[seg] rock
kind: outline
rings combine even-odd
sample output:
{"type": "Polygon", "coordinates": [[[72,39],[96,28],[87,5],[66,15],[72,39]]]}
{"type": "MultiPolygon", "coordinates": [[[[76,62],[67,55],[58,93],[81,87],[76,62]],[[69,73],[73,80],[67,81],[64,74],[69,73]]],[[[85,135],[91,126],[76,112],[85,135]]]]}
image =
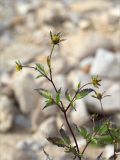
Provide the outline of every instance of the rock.
{"type": "Polygon", "coordinates": [[[80,0],[82,1],[78,1],[75,3],[71,3],[70,8],[71,6],[72,10],[78,13],[85,13],[83,14],[87,13],[85,12],[90,13],[91,10],[97,11],[95,10],[100,11],[104,9],[105,10],[112,5],[111,4],[111,3],[107,1],[90,1],[92,0],[88,1],[84,1],[80,0]]]}
{"type": "Polygon", "coordinates": [[[92,22],[88,19],[82,19],[79,24],[81,30],[87,30],[91,28],[93,28],[92,22]]]}
{"type": "Polygon", "coordinates": [[[55,59],[53,59],[52,64],[52,69],[54,74],[57,74],[62,73],[63,70],[65,65],[64,59],[63,59],[59,57],[55,59]]]}
{"type": "Polygon", "coordinates": [[[46,118],[53,116],[55,117],[57,114],[59,109],[58,108],[56,105],[51,106],[45,109],[42,108],[45,106],[45,99],[42,97],[41,97],[38,102],[38,104],[35,110],[33,111],[31,119],[32,125],[32,130],[33,132],[37,130],[38,127],[45,119],[46,118]]]}
{"type": "Polygon", "coordinates": [[[0,76],[0,84],[8,84],[6,85],[11,84],[12,79],[9,73],[4,71],[3,71],[0,76]]]}
{"type": "Polygon", "coordinates": [[[33,90],[37,87],[36,86],[33,76],[26,71],[21,71],[23,72],[20,72],[14,76],[13,83],[13,87],[15,95],[21,111],[24,114],[29,114],[36,108],[38,101],[38,93],[33,90]]]}
{"type": "Polygon", "coordinates": [[[78,83],[81,82],[81,86],[82,85],[86,83],[90,82],[90,77],[86,74],[83,72],[79,70],[74,70],[68,74],[67,79],[68,82],[71,83],[73,88],[77,88],[78,83]]]}
{"type": "MultiPolygon", "coordinates": [[[[38,105],[39,105],[41,109],[41,113],[39,113],[45,117],[54,116],[56,115],[58,111],[58,107],[55,105],[49,107],[45,109],[43,109],[46,104],[45,101],[44,97],[42,100],[41,98],[38,105]]],[[[39,114],[39,116],[40,116],[40,115],[39,114]]]]}
{"type": "Polygon", "coordinates": [[[14,105],[12,101],[7,97],[4,95],[0,97],[0,132],[4,132],[3,133],[8,131],[12,128],[13,124],[14,112],[14,105]]]}
{"type": "Polygon", "coordinates": [[[55,136],[57,133],[56,119],[57,118],[52,117],[50,118],[49,118],[43,121],[43,123],[41,123],[39,129],[38,127],[38,132],[40,132],[46,137],[55,136]]]}
{"type": "Polygon", "coordinates": [[[9,46],[5,49],[4,48],[3,54],[0,55],[0,70],[9,71],[10,71],[15,68],[15,61],[19,59],[22,63],[25,63],[29,61],[34,57],[40,53],[40,51],[39,47],[33,46],[35,45],[23,44],[18,42],[17,44],[17,42],[9,46]],[[3,59],[5,59],[4,63],[3,60],[3,59]]]}
{"type": "Polygon", "coordinates": [[[89,72],[94,59],[93,57],[88,57],[84,59],[80,62],[80,68],[86,73],[88,73],[89,72]]]}
{"type": "Polygon", "coordinates": [[[98,49],[96,53],[96,56],[91,67],[91,71],[89,72],[93,75],[96,75],[97,74],[104,77],[115,78],[120,78],[119,70],[120,66],[120,54],[114,54],[111,52],[104,49],[98,49]]]}
{"type": "MultiPolygon", "coordinates": [[[[119,101],[120,93],[120,86],[119,82],[118,84],[113,84],[107,91],[106,95],[109,94],[107,95],[112,95],[102,100],[103,107],[104,113],[108,114],[112,113],[111,114],[120,112],[120,99],[119,101]]],[[[102,113],[102,112],[99,101],[93,98],[88,96],[89,97],[85,98],[85,102],[87,106],[88,110],[92,111],[93,112],[102,113]]]]}
{"type": "Polygon", "coordinates": [[[89,119],[89,115],[87,111],[86,107],[84,103],[84,101],[80,100],[78,100],[74,103],[76,103],[76,111],[74,110],[71,111],[70,116],[72,123],[76,124],[76,125],[80,126],[87,122],[89,119]]]}
{"type": "Polygon", "coordinates": [[[16,126],[24,129],[31,129],[31,122],[30,118],[24,116],[19,114],[20,115],[16,115],[14,119],[14,122],[16,126]]]}
{"type": "Polygon", "coordinates": [[[68,17],[65,6],[62,3],[58,2],[54,3],[54,5],[51,4],[53,3],[47,2],[49,3],[44,3],[44,6],[37,10],[37,15],[38,23],[50,25],[55,27],[59,27],[59,25],[61,25],[64,21],[68,19],[68,17]]]}
{"type": "Polygon", "coordinates": [[[113,121],[117,127],[120,127],[120,113],[118,113],[113,117],[113,121]]]}
{"type": "Polygon", "coordinates": [[[64,93],[67,88],[67,81],[66,77],[61,74],[58,74],[54,76],[53,79],[55,84],[58,90],[59,89],[61,88],[61,92],[64,93]]]}
{"type": "Polygon", "coordinates": [[[114,146],[112,145],[107,145],[104,150],[104,156],[107,160],[108,159],[114,154],[114,146]]]}
{"type": "Polygon", "coordinates": [[[17,142],[16,146],[16,150],[17,149],[24,151],[36,151],[34,152],[41,150],[43,146],[39,143],[41,142],[38,142],[33,139],[26,139],[28,140],[24,140],[17,142]]]}
{"type": "Polygon", "coordinates": [[[104,48],[109,50],[113,50],[114,48],[111,40],[103,35],[96,32],[84,33],[86,32],[80,32],[78,29],[77,32],[76,30],[77,34],[76,33],[69,35],[67,35],[67,40],[61,48],[61,53],[65,60],[68,65],[72,66],[77,64],[82,59],[88,56],[94,55],[95,54],[97,49],[100,48],[104,48]]]}
{"type": "Polygon", "coordinates": [[[38,160],[37,155],[35,152],[29,151],[27,152],[23,151],[19,151],[19,150],[15,152],[12,157],[12,160],[38,160]]]}
{"type": "Polygon", "coordinates": [[[13,90],[10,85],[2,84],[1,83],[0,90],[0,94],[5,95],[9,98],[14,99],[14,94],[13,90]]]}

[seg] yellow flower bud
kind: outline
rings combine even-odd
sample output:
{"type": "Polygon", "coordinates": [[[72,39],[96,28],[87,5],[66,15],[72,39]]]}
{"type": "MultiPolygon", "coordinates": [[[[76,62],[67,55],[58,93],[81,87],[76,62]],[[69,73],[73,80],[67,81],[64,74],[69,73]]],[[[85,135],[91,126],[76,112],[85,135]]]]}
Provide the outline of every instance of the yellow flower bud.
{"type": "Polygon", "coordinates": [[[16,71],[18,71],[22,70],[22,66],[19,60],[17,63],[16,61],[16,71]]]}
{"type": "Polygon", "coordinates": [[[66,39],[61,39],[61,35],[62,37],[61,33],[62,32],[60,32],[56,34],[53,34],[50,30],[50,35],[52,43],[53,44],[55,45],[60,43],[61,42],[65,40],[66,39]]]}

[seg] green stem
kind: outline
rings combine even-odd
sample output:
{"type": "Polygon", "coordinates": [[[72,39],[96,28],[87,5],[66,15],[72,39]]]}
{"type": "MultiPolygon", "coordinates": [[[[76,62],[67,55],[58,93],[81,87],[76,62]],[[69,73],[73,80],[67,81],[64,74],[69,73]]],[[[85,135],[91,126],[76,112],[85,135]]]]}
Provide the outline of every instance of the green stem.
{"type": "MultiPolygon", "coordinates": [[[[65,119],[70,131],[75,143],[77,150],[79,156],[79,149],[76,138],[72,129],[68,120],[67,115],[65,110],[64,113],[65,119]]],[[[81,157],[77,157],[80,159],[78,160],[81,160],[81,157]]]]}
{"type": "Polygon", "coordinates": [[[77,92],[76,90],[75,94],[69,104],[66,109],[66,112],[70,107],[71,105],[74,101],[79,91],[85,87],[86,86],[92,84],[91,81],[90,83],[84,84],[81,88],[77,89],[77,92]]]}
{"type": "MultiPolygon", "coordinates": [[[[108,132],[112,140],[113,142],[114,140],[114,138],[110,130],[108,124],[107,126],[108,132]]],[[[100,102],[101,107],[104,118],[105,118],[104,109],[103,110],[102,100],[99,100],[100,102]]],[[[113,156],[114,160],[116,160],[115,147],[115,143],[113,143],[114,145],[114,155],[113,156]]]]}

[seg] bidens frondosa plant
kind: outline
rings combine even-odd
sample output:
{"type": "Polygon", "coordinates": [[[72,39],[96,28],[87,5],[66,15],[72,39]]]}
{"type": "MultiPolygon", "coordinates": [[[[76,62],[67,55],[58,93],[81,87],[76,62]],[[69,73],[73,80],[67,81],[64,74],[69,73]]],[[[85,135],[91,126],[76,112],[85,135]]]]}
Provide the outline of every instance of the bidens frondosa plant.
{"type": "MultiPolygon", "coordinates": [[[[46,57],[46,63],[48,67],[46,71],[44,65],[38,63],[33,66],[28,66],[22,65],[20,61],[16,62],[16,70],[19,71],[23,69],[25,67],[32,69],[33,69],[38,72],[38,76],[36,78],[44,77],[46,79],[50,82],[54,89],[56,93],[55,97],[50,91],[44,88],[39,88],[35,90],[45,99],[46,105],[42,107],[44,108],[42,109],[47,109],[47,107],[52,107],[50,106],[54,105],[59,108],[59,109],[62,113],[64,117],[64,119],[69,129],[69,131],[71,135],[68,135],[64,129],[62,128],[61,127],[59,131],[61,136],[52,137],[48,137],[47,140],[52,143],[52,144],[63,148],[66,153],[72,153],[73,155],[72,159],[74,159],[78,158],[79,160],[84,159],[86,158],[85,153],[87,146],[93,144],[99,146],[103,146],[107,144],[113,144],[114,146],[114,152],[113,159],[116,159],[118,154],[118,145],[120,142],[120,128],[114,127],[109,120],[105,117],[103,108],[102,103],[103,98],[104,98],[110,95],[104,95],[105,92],[101,93],[98,91],[100,86],[101,86],[101,80],[98,75],[96,76],[92,76],[90,82],[89,82],[85,84],[81,85],[81,82],[79,82],[75,89],[71,89],[73,90],[72,95],[69,88],[66,90],[64,95],[61,96],[62,92],[61,93],[62,88],[58,88],[54,82],[52,74],[52,55],[55,47],[61,43],[65,39],[62,39],[61,33],[54,34],[50,31],[51,49],[50,56],[46,57]],[[104,115],[104,120],[99,126],[94,123],[97,116],[96,114],[92,115],[91,118],[93,123],[93,127],[90,132],[84,127],[79,127],[76,123],[74,129],[72,128],[68,118],[67,113],[70,108],[74,109],[76,111],[75,101],[80,100],[85,97],[89,94],[93,93],[92,97],[98,100],[99,100],[102,114],[104,115]],[[77,131],[79,135],[85,138],[87,143],[83,149],[84,150],[80,150],[78,145],[77,138],[75,135],[75,130],[77,131]],[[63,103],[62,97],[64,96],[65,97],[68,103],[67,105],[63,103]],[[73,146],[72,140],[74,141],[74,145],[73,146]],[[97,87],[97,92],[96,90],[97,87]]],[[[97,155],[95,159],[98,160],[102,159],[103,154],[102,153],[99,155],[97,155]]]]}

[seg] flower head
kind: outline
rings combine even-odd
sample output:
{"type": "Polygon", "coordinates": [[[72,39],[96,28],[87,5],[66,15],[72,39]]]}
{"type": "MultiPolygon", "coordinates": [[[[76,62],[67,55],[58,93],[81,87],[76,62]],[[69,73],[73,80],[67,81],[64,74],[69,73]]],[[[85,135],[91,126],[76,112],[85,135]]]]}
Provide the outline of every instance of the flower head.
{"type": "Polygon", "coordinates": [[[92,76],[92,83],[94,87],[99,88],[97,87],[102,86],[100,84],[101,80],[99,76],[98,75],[96,76],[92,76]]]}
{"type": "Polygon", "coordinates": [[[20,61],[17,61],[16,64],[16,71],[18,71],[22,70],[22,65],[20,61]]]}
{"type": "Polygon", "coordinates": [[[97,99],[100,100],[101,100],[106,97],[111,96],[109,95],[105,95],[106,92],[105,91],[101,93],[100,92],[96,92],[96,90],[94,95],[92,95],[92,97],[97,99]]]}
{"type": "Polygon", "coordinates": [[[53,34],[50,30],[50,35],[52,43],[53,44],[55,45],[60,43],[61,42],[65,40],[66,39],[61,39],[62,35],[61,32],[60,32],[56,34],[53,34]]]}

